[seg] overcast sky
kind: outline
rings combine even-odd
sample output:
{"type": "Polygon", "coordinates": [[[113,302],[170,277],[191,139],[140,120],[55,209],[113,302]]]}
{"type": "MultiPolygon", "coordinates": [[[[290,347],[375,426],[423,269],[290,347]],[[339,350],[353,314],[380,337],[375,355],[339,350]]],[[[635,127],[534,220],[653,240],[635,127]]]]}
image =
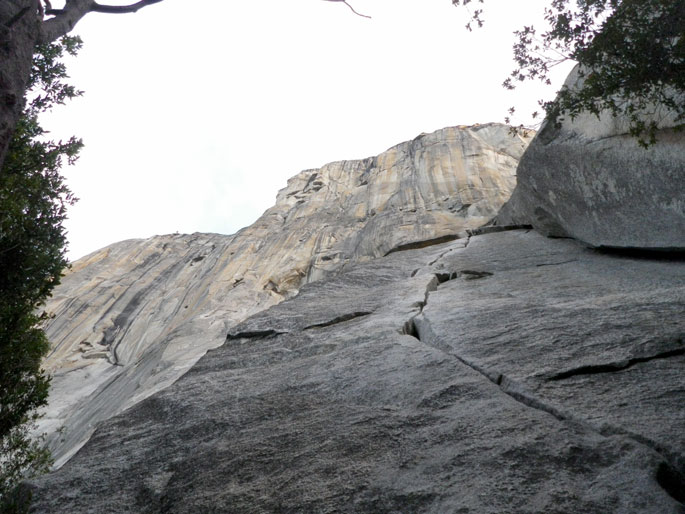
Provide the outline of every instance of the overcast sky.
{"type": "MultiPolygon", "coordinates": [[[[86,145],[76,166],[64,169],[69,185],[80,201],[71,209],[67,226],[72,260],[119,240],[169,233],[212,232],[230,234],[251,223],[274,202],[276,193],[294,173],[337,160],[373,156],[400,142],[446,126],[502,121],[509,106],[516,105],[522,114],[535,110],[537,98],[550,97],[555,90],[529,86],[509,93],[500,86],[512,68],[512,30],[540,19],[546,0],[487,0],[485,28],[466,32],[467,12],[445,0],[349,0],[355,9],[373,18],[356,17],[343,3],[314,0],[166,0],[131,15],[90,14],[75,28],[86,44],[77,59],[67,61],[72,82],[86,94],[53,112],[44,121],[55,137],[81,136],[86,145]]],[[[557,89],[569,68],[558,71],[557,89]]],[[[121,6],[129,1],[108,1],[121,6]]]]}

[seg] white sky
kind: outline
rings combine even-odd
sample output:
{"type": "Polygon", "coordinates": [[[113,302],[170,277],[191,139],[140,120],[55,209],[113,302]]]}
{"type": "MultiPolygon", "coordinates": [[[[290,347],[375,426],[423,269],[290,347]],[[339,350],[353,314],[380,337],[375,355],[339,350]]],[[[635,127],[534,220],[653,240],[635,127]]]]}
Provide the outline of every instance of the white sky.
{"type": "MultiPolygon", "coordinates": [[[[45,118],[45,124],[58,139],[74,134],[84,139],[85,147],[76,166],[64,169],[70,188],[81,199],[71,210],[67,226],[72,260],[118,240],[176,232],[216,232],[230,234],[251,223],[274,202],[276,193],[294,173],[336,160],[373,156],[400,142],[446,126],[501,121],[512,104],[525,114],[535,110],[537,98],[550,97],[555,90],[529,86],[509,93],[500,86],[512,68],[512,30],[539,20],[547,0],[487,0],[485,28],[466,32],[467,12],[445,0],[349,0],[356,10],[374,17],[370,20],[356,16],[342,3],[314,0],[166,0],[133,14],[121,15],[90,14],[79,23],[74,33],[82,36],[86,46],[76,59],[68,61],[71,82],[86,94],[45,118]]],[[[559,87],[569,67],[559,71],[555,86],[559,87]]]]}

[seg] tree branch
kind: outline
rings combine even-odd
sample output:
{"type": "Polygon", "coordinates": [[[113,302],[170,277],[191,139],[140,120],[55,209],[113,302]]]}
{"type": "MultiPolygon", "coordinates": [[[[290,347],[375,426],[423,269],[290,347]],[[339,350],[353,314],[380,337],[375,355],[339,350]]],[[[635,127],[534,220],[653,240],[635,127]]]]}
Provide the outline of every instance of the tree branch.
{"type": "Polygon", "coordinates": [[[135,13],[140,9],[156,3],[162,2],[164,0],[140,0],[132,4],[123,6],[102,5],[94,0],[67,0],[63,9],[52,9],[48,1],[46,4],[45,15],[55,16],[43,22],[42,31],[40,42],[46,43],[55,40],[71,31],[78,22],[87,14],[91,12],[95,12],[112,14],[131,13],[135,13]]]}
{"type": "Polygon", "coordinates": [[[365,15],[358,12],[345,0],[325,0],[328,1],[333,1],[342,2],[346,5],[357,15],[361,17],[369,18],[370,20],[371,16],[365,15]]]}
{"type": "Polygon", "coordinates": [[[126,6],[117,6],[103,5],[93,2],[93,8],[90,10],[93,12],[118,14],[119,13],[136,13],[139,9],[160,2],[164,0],[141,0],[133,4],[126,6]]]}

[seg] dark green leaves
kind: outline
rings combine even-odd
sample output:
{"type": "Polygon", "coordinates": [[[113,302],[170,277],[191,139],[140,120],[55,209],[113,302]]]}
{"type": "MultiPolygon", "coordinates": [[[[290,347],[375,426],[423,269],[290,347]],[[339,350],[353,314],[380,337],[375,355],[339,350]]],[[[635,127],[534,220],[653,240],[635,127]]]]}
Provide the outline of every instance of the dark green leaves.
{"type": "MultiPolygon", "coordinates": [[[[628,120],[630,133],[636,137],[643,146],[649,146],[655,139],[659,123],[667,118],[677,130],[685,127],[685,2],[680,0],[552,0],[545,10],[546,30],[540,31],[532,26],[526,26],[515,32],[514,56],[516,67],[502,85],[508,89],[514,89],[518,83],[530,80],[537,80],[551,85],[550,70],[567,60],[581,64],[582,80],[573,88],[563,88],[555,100],[541,103],[548,119],[555,123],[566,117],[573,119],[583,111],[598,115],[608,113],[628,120]]],[[[454,5],[468,5],[472,0],[453,0],[454,5]]],[[[482,26],[480,9],[471,15],[482,26]]]]}
{"type": "Polygon", "coordinates": [[[66,218],[66,208],[75,201],[60,173],[62,164],[74,162],[82,145],[76,138],[57,142],[48,140],[38,120],[39,113],[81,94],[63,80],[67,78],[65,67],[59,60],[65,52],[74,53],[81,46],[78,38],[65,38],[60,42],[41,46],[36,50],[30,82],[32,88],[23,114],[16,127],[0,176],[0,453],[0,512],[4,509],[3,499],[19,479],[48,469],[50,459],[48,451],[29,434],[38,416],[37,409],[46,404],[50,379],[40,365],[50,347],[41,326],[46,316],[37,314],[39,307],[58,283],[64,269],[68,264],[65,256],[66,236],[63,223],[66,218]]]}

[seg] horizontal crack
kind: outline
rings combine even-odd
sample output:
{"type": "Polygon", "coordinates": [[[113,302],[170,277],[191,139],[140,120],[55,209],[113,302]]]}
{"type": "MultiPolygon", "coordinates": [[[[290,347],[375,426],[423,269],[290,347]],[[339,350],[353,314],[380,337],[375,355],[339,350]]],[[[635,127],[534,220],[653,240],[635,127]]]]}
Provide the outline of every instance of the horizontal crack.
{"type": "Polygon", "coordinates": [[[245,339],[262,338],[273,336],[282,335],[288,332],[273,330],[275,329],[266,329],[268,330],[247,331],[235,333],[229,333],[226,338],[227,342],[229,340],[245,339]]]}
{"type": "Polygon", "coordinates": [[[459,239],[464,236],[460,234],[451,234],[436,238],[420,241],[400,245],[388,251],[384,256],[391,254],[396,252],[423,248],[459,239]]]}
{"type": "Polygon", "coordinates": [[[467,230],[470,236],[475,236],[488,234],[507,231],[522,230],[532,230],[534,226],[527,224],[520,224],[518,225],[489,225],[474,229],[467,230]]]}
{"type": "Polygon", "coordinates": [[[336,324],[344,322],[357,318],[370,315],[374,312],[371,311],[358,311],[346,314],[335,318],[329,321],[324,322],[307,326],[302,330],[310,330],[308,329],[327,327],[336,324]]]}
{"type": "Polygon", "coordinates": [[[439,273],[435,273],[435,275],[439,283],[441,284],[454,279],[458,278],[458,273],[456,272],[437,272],[439,273]]]}
{"type": "Polygon", "coordinates": [[[433,273],[437,279],[439,284],[442,284],[448,281],[454,280],[458,278],[462,278],[466,280],[471,280],[488,277],[493,275],[493,273],[486,271],[464,270],[454,272],[444,271],[433,273]]]}
{"type": "Polygon", "coordinates": [[[685,348],[679,348],[677,349],[664,352],[655,355],[643,357],[639,357],[611,363],[583,366],[565,371],[552,376],[547,380],[556,381],[566,379],[575,376],[617,372],[623,370],[627,369],[637,364],[647,362],[653,360],[664,359],[681,355],[685,355],[685,348]]]}
{"type": "Polygon", "coordinates": [[[492,276],[494,273],[486,271],[468,270],[462,270],[458,272],[458,276],[463,276],[466,280],[483,278],[485,277],[492,276]]]}
{"type": "Polygon", "coordinates": [[[555,262],[545,263],[536,264],[536,267],[554,266],[561,265],[578,261],[578,259],[572,259],[570,260],[563,261],[559,262],[555,262]]]}

